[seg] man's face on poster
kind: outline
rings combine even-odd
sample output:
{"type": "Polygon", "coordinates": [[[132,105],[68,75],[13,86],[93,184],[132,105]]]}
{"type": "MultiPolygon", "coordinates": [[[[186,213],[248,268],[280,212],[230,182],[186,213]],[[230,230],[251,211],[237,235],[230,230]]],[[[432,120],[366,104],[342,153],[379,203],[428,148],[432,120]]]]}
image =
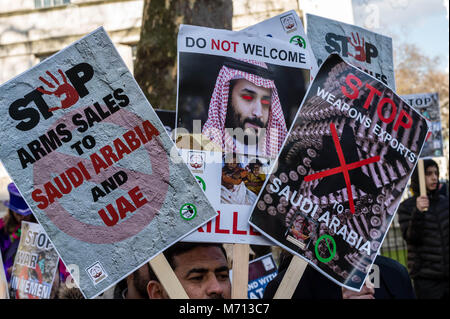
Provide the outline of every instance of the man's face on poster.
{"type": "Polygon", "coordinates": [[[271,104],[271,89],[257,86],[245,79],[240,79],[235,81],[231,94],[231,105],[229,105],[227,114],[226,127],[234,129],[237,128],[242,128],[246,134],[250,136],[255,135],[259,136],[267,126],[271,104]]]}
{"type": "Polygon", "coordinates": [[[256,164],[254,164],[251,170],[254,175],[259,175],[260,173],[260,165],[256,164]]]}

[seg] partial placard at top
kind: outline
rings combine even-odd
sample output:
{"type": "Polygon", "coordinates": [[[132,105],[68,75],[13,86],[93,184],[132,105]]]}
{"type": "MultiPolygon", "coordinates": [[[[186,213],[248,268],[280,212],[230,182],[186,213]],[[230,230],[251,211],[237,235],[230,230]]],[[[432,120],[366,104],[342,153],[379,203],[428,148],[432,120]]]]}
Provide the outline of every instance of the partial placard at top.
{"type": "Polygon", "coordinates": [[[392,38],[379,34],[357,26],[329,19],[311,14],[306,14],[307,35],[312,46],[312,49],[319,65],[332,53],[338,53],[347,62],[355,66],[374,77],[388,86],[395,91],[395,84],[393,54],[392,38]]]}

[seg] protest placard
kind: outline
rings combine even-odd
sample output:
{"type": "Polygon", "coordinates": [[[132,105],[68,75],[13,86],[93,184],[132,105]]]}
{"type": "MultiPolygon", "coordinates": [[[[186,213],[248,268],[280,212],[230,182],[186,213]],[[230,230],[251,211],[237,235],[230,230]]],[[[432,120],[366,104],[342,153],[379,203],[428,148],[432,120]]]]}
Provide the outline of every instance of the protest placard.
{"type": "Polygon", "coordinates": [[[310,80],[313,79],[318,70],[317,63],[314,63],[315,59],[311,46],[304,30],[302,22],[294,9],[268,19],[252,26],[246,28],[245,31],[250,32],[256,32],[260,35],[265,36],[272,37],[279,40],[286,41],[304,50],[305,54],[311,56],[312,62],[310,66],[310,80]]]}
{"type": "Polygon", "coordinates": [[[338,54],[333,54],[323,63],[304,100],[272,171],[267,179],[255,204],[249,221],[252,226],[292,253],[306,261],[332,281],[353,290],[359,290],[362,286],[392,221],[409,178],[416,164],[428,131],[427,121],[383,83],[347,63],[338,54]]]}
{"type": "Polygon", "coordinates": [[[3,265],[2,255],[0,253],[0,265],[2,265],[2,267],[0,267],[0,299],[9,299],[8,284],[6,277],[6,276],[3,265]]]}
{"type": "Polygon", "coordinates": [[[249,227],[248,222],[249,211],[280,148],[289,127],[304,95],[309,81],[309,70],[315,61],[304,49],[287,42],[245,31],[236,32],[182,25],[178,37],[178,91],[176,136],[200,136],[200,145],[207,145],[197,150],[176,139],[184,159],[202,186],[209,200],[219,213],[218,217],[184,239],[188,241],[198,241],[271,245],[269,241],[249,227]],[[234,106],[228,108],[229,100],[234,106]]]}
{"type": "Polygon", "coordinates": [[[314,53],[319,65],[332,53],[338,53],[347,62],[368,73],[388,86],[395,91],[395,85],[393,55],[392,38],[376,33],[360,27],[333,20],[310,14],[306,14],[306,31],[314,53]]]}
{"type": "Polygon", "coordinates": [[[248,294],[248,299],[262,299],[265,288],[270,281],[275,278],[278,273],[277,267],[272,254],[268,254],[253,260],[249,263],[248,294]]]}
{"type": "Polygon", "coordinates": [[[429,125],[431,128],[431,133],[427,139],[420,155],[420,158],[441,157],[444,153],[443,147],[442,128],[440,110],[439,97],[438,93],[425,93],[421,94],[417,94],[403,95],[401,96],[405,101],[419,112],[429,121],[429,125]]]}
{"type": "Polygon", "coordinates": [[[78,285],[86,298],[93,298],[147,262],[152,258],[187,234],[217,215],[190,171],[179,156],[176,148],[103,28],[93,32],[24,73],[0,86],[0,104],[2,108],[0,140],[0,157],[6,169],[47,234],[66,266],[72,264],[80,268],[78,285]]]}
{"type": "Polygon", "coordinates": [[[59,256],[48,238],[43,228],[39,224],[22,221],[20,243],[14,261],[10,283],[12,296],[15,299],[50,299],[52,287],[58,268],[59,256]]]}

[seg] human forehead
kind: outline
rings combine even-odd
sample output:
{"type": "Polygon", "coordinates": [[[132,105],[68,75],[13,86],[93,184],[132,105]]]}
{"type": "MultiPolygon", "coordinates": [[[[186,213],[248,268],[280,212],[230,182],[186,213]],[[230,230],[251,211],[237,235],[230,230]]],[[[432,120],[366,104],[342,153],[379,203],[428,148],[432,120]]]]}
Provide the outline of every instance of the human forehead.
{"type": "Polygon", "coordinates": [[[432,165],[426,168],[426,173],[430,174],[433,173],[437,173],[438,169],[436,166],[432,165]]]}
{"type": "Polygon", "coordinates": [[[221,248],[217,246],[200,246],[185,252],[174,256],[174,263],[176,270],[181,271],[184,273],[188,273],[192,269],[205,269],[214,271],[215,269],[220,267],[227,266],[227,262],[226,257],[223,252],[221,248]]]}
{"type": "Polygon", "coordinates": [[[235,83],[233,90],[233,92],[237,92],[248,91],[253,92],[260,95],[266,96],[270,96],[271,94],[271,89],[260,86],[258,86],[251,82],[245,79],[237,79],[235,83]]]}

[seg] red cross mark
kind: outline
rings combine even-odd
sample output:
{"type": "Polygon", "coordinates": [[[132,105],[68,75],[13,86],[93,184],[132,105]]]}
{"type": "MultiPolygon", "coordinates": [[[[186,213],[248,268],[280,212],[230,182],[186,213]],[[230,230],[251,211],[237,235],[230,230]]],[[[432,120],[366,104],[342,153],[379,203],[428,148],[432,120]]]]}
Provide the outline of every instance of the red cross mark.
{"type": "Polygon", "coordinates": [[[355,210],[352,191],[350,178],[349,171],[369,164],[377,162],[380,160],[380,156],[376,156],[356,162],[349,164],[346,163],[342,149],[340,143],[335,125],[331,122],[330,127],[332,136],[336,149],[339,160],[341,166],[317,173],[306,176],[304,179],[307,182],[315,180],[321,178],[337,174],[341,172],[344,176],[350,208],[351,213],[354,214],[355,210]]]}

